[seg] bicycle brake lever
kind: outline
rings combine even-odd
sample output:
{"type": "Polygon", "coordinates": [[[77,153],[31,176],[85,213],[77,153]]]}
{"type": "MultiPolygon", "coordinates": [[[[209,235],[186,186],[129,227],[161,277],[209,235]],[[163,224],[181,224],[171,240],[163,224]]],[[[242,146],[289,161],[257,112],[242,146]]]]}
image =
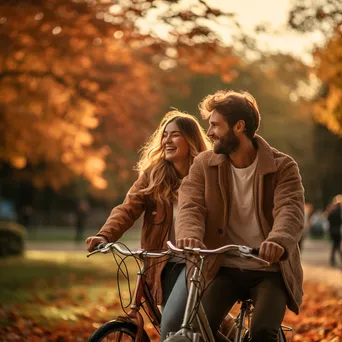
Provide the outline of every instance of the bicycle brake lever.
{"type": "Polygon", "coordinates": [[[270,262],[267,261],[261,258],[250,253],[245,253],[241,252],[240,254],[243,256],[248,257],[246,258],[251,258],[259,261],[267,266],[270,266],[270,262]]]}
{"type": "Polygon", "coordinates": [[[242,253],[248,254],[252,254],[252,251],[253,249],[249,247],[245,246],[239,246],[239,252],[242,253]]]}
{"type": "MultiPolygon", "coordinates": [[[[111,246],[114,244],[111,242],[109,243],[105,243],[104,246],[99,249],[99,250],[101,253],[105,253],[109,251],[111,246]]],[[[100,244],[99,247],[103,245],[101,244],[100,244]]]]}
{"type": "Polygon", "coordinates": [[[92,255],[100,252],[98,251],[100,250],[96,250],[94,251],[93,251],[87,254],[87,258],[88,258],[92,255]]]}
{"type": "Polygon", "coordinates": [[[99,253],[105,253],[109,251],[111,246],[114,244],[112,243],[101,243],[95,247],[95,250],[94,250],[88,254],[87,253],[87,257],[89,257],[94,254],[99,253]]]}

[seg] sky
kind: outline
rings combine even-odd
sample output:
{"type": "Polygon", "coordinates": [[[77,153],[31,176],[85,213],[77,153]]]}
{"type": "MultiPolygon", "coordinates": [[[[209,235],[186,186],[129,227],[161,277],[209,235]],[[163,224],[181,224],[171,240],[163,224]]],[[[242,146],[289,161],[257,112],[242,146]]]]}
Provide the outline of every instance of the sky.
{"type": "Polygon", "coordinates": [[[270,51],[279,51],[293,54],[299,57],[307,63],[311,63],[311,56],[310,52],[314,44],[323,44],[324,38],[320,33],[300,34],[290,30],[287,26],[287,22],[290,9],[293,4],[293,0],[238,0],[234,1],[230,0],[206,0],[207,3],[216,7],[222,10],[236,12],[236,17],[243,28],[252,33],[254,27],[259,24],[266,24],[268,28],[277,31],[278,35],[268,35],[264,34],[258,35],[257,40],[259,48],[270,51]]]}
{"type": "MultiPolygon", "coordinates": [[[[292,54],[309,64],[313,61],[311,52],[314,44],[322,44],[325,40],[320,33],[300,34],[286,27],[290,9],[293,4],[294,0],[205,0],[208,4],[225,12],[233,12],[241,26],[245,32],[255,36],[254,27],[260,24],[266,24],[267,29],[278,33],[274,34],[258,34],[256,38],[258,48],[262,51],[267,51],[288,53],[292,54]]],[[[155,21],[154,14],[164,9],[162,5],[154,12],[152,11],[147,22],[142,22],[141,29],[145,25],[150,27],[152,26],[159,36],[166,38],[168,27],[161,25],[159,21],[155,21]]],[[[231,37],[232,28],[226,22],[219,25],[214,24],[210,26],[219,32],[224,41],[234,46],[234,42],[231,37]]],[[[194,12],[199,3],[198,0],[181,0],[177,6],[185,8],[191,8],[194,12]]]]}

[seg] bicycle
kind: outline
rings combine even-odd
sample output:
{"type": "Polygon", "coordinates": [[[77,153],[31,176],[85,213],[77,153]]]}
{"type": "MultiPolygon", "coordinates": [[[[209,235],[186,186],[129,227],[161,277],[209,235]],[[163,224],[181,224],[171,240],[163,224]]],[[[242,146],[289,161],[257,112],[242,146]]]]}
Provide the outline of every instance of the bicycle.
{"type": "MultiPolygon", "coordinates": [[[[142,267],[138,271],[135,290],[131,300],[130,311],[124,316],[119,316],[114,320],[108,322],[98,328],[89,339],[88,342],[113,341],[124,341],[149,342],[150,340],[148,335],[144,329],[144,320],[139,308],[143,308],[151,322],[160,335],[161,313],[150,292],[149,287],[146,281],[146,270],[144,260],[147,258],[161,258],[170,255],[170,251],[156,252],[149,252],[141,249],[134,251],[129,250],[128,248],[124,249],[119,243],[105,243],[99,245],[95,250],[87,255],[87,257],[97,253],[113,253],[118,252],[126,257],[131,256],[142,262],[142,267]],[[146,304],[146,310],[144,307],[146,304]]],[[[125,263],[124,259],[118,264],[120,272],[121,263],[125,263]]]]}
{"type": "MultiPolygon", "coordinates": [[[[258,257],[258,249],[254,249],[246,246],[234,245],[228,245],[212,250],[204,250],[197,248],[191,248],[180,249],[173,246],[169,240],[167,244],[170,249],[177,257],[189,255],[197,256],[199,259],[199,266],[195,267],[190,280],[190,285],[185,312],[180,330],[176,332],[169,332],[167,339],[163,342],[194,342],[203,341],[214,342],[215,340],[203,307],[200,302],[199,285],[201,282],[201,277],[205,256],[215,254],[234,254],[242,257],[253,258],[268,266],[268,262],[258,257]],[[192,324],[193,320],[196,323],[192,324]]],[[[241,301],[240,311],[235,320],[236,333],[235,334],[234,342],[246,342],[250,341],[250,326],[253,304],[251,299],[245,299],[241,301]],[[248,322],[246,327],[246,321],[248,322]]],[[[278,342],[286,342],[286,337],[284,331],[292,331],[292,328],[284,325],[279,328],[278,342]]],[[[233,342],[226,337],[227,342],[233,342]]],[[[291,342],[293,336],[290,339],[291,342]]]]}
{"type": "MultiPolygon", "coordinates": [[[[178,249],[168,242],[169,250],[161,252],[150,252],[143,250],[132,251],[123,249],[120,244],[114,243],[101,244],[95,251],[88,254],[88,257],[97,253],[114,253],[116,251],[125,256],[132,256],[142,261],[148,258],[157,258],[178,256],[186,259],[188,254],[198,256],[200,260],[199,266],[195,265],[192,277],[191,277],[188,297],[182,327],[178,332],[169,334],[167,341],[191,341],[198,342],[202,337],[202,340],[211,342],[215,341],[203,308],[200,302],[199,289],[198,285],[201,280],[201,273],[204,261],[205,255],[216,253],[237,253],[242,256],[255,258],[263,260],[254,255],[255,251],[251,248],[245,246],[233,245],[228,245],[215,250],[201,250],[196,248],[190,249],[178,249]],[[200,332],[196,332],[192,324],[193,317],[195,317],[200,332]]],[[[147,305],[148,316],[158,333],[161,320],[161,313],[150,293],[145,274],[146,270],[143,262],[143,267],[139,270],[136,282],[136,286],[131,305],[131,311],[124,316],[119,316],[114,320],[108,322],[97,329],[89,339],[88,342],[112,341],[122,341],[149,342],[150,340],[148,335],[144,329],[144,320],[140,310],[143,305],[147,305]]],[[[245,326],[245,317],[249,322],[252,312],[252,305],[251,301],[242,301],[240,313],[235,320],[236,329],[237,333],[234,342],[248,342],[249,338],[249,328],[245,326]]],[[[280,342],[287,342],[282,328],[280,331],[280,342]]],[[[292,329],[289,327],[281,326],[285,329],[292,329]]],[[[230,332],[226,332],[228,337],[230,332]]]]}

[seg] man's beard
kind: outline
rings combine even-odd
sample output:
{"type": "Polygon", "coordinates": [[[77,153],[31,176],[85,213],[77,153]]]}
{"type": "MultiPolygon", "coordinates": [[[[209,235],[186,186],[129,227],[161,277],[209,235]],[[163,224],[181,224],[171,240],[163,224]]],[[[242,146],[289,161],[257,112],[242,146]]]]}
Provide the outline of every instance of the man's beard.
{"type": "Polygon", "coordinates": [[[236,151],[237,151],[240,145],[240,142],[233,131],[229,130],[227,134],[222,137],[220,137],[218,141],[214,143],[214,152],[217,154],[223,154],[227,155],[227,156],[236,151]]]}

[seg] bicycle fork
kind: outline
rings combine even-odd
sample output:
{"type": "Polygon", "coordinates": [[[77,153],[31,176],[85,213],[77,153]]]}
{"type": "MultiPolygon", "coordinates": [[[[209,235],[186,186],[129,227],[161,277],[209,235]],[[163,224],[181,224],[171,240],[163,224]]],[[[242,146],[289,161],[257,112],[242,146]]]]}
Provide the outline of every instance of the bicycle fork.
{"type": "Polygon", "coordinates": [[[247,315],[249,318],[249,315],[251,311],[252,301],[250,300],[244,300],[241,305],[240,312],[236,320],[237,331],[235,337],[234,342],[242,342],[243,334],[247,329],[246,330],[245,323],[245,319],[247,315]]]}
{"type": "MultiPolygon", "coordinates": [[[[145,278],[146,278],[144,267],[138,274],[134,294],[132,298],[132,302],[130,306],[131,311],[125,315],[127,316],[119,316],[117,319],[120,321],[130,322],[132,320],[136,320],[137,330],[135,342],[138,342],[142,340],[143,333],[144,329],[144,321],[143,317],[140,312],[140,308],[142,305],[141,299],[144,295],[146,301],[149,303],[153,303],[153,300],[149,291],[144,289],[147,287],[145,278]]],[[[156,326],[160,325],[161,317],[160,313],[157,308],[151,305],[149,312],[150,317],[152,324],[156,326]]]]}

